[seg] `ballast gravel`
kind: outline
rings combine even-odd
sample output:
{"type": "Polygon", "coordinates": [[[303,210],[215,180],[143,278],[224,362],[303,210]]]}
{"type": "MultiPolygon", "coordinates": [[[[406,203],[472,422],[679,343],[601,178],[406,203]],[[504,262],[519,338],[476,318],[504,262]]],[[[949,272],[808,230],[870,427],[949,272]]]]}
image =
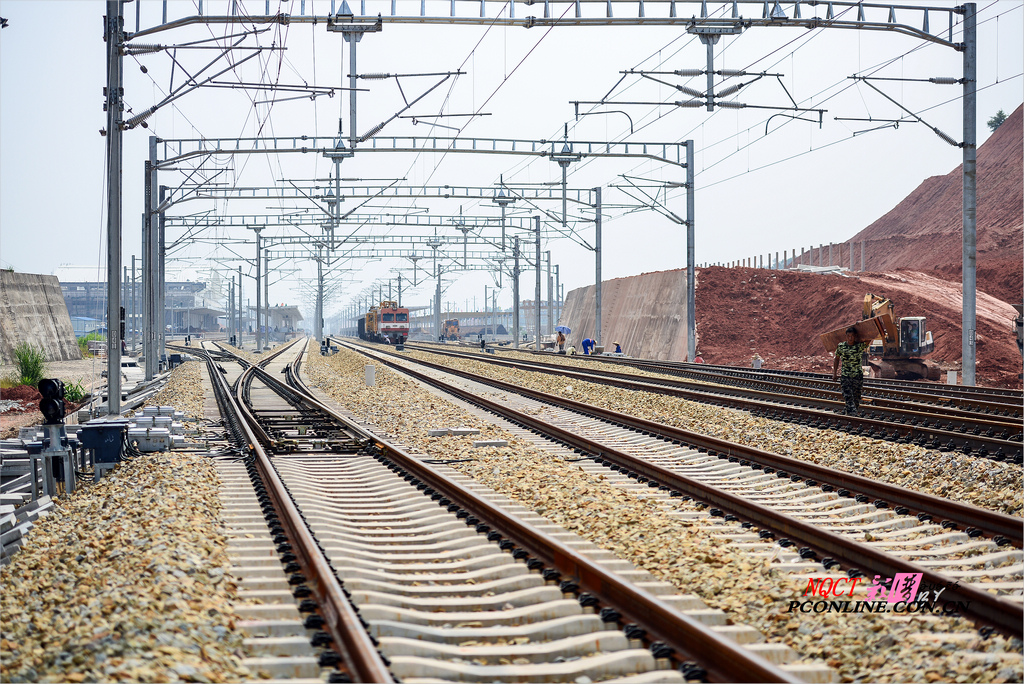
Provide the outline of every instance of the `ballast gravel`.
{"type": "MultiPolygon", "coordinates": [[[[772,567],[770,562],[734,548],[711,535],[705,522],[671,518],[653,496],[613,486],[601,475],[590,475],[577,465],[540,450],[508,432],[478,418],[376,362],[376,386],[364,386],[364,365],[374,362],[349,350],[322,358],[313,347],[304,368],[312,382],[354,414],[430,458],[443,459],[457,469],[686,592],[697,594],[711,607],[725,610],[734,622],[753,626],[773,642],[786,643],[805,659],[828,663],[846,682],[993,682],[1022,681],[1021,641],[996,636],[981,638],[969,620],[915,615],[898,620],[871,614],[804,614],[786,612],[788,601],[800,600],[805,587],[772,567]],[[440,426],[462,426],[480,429],[480,435],[428,437],[427,430],[440,426]],[[507,439],[510,447],[472,448],[473,440],[507,439]]],[[[679,510],[697,512],[692,503],[678,502],[679,510]]]]}
{"type": "MultiPolygon", "coordinates": [[[[845,433],[837,430],[812,428],[754,416],[742,410],[712,406],[680,398],[612,387],[580,380],[521,370],[510,370],[497,365],[421,352],[410,352],[411,356],[613,410],[863,476],[910,489],[1017,516],[1024,514],[1024,470],[1018,465],[952,452],[948,453],[845,433]]],[[[560,356],[566,364],[577,368],[586,362],[560,356]]],[[[508,354],[536,362],[537,355],[508,354]]],[[[637,375],[654,377],[653,373],[638,370],[637,375]]]]}
{"type": "MultiPolygon", "coordinates": [[[[218,477],[212,460],[200,455],[174,452],[145,454],[122,463],[97,484],[86,484],[71,496],[55,499],[55,511],[38,521],[9,565],[0,569],[2,636],[0,643],[0,680],[13,682],[216,682],[241,681],[253,675],[242,664],[242,634],[233,630],[238,617],[230,604],[238,599],[222,530],[218,477]]],[[[202,388],[197,382],[198,363],[179,367],[153,403],[176,405],[194,414],[197,394],[201,416],[202,388]]]]}
{"type": "Polygon", "coordinates": [[[203,415],[204,398],[202,380],[202,371],[205,366],[205,362],[195,361],[189,361],[180,365],[175,369],[171,379],[165,386],[144,403],[145,405],[162,406],[173,406],[178,410],[183,411],[187,419],[203,415]]]}

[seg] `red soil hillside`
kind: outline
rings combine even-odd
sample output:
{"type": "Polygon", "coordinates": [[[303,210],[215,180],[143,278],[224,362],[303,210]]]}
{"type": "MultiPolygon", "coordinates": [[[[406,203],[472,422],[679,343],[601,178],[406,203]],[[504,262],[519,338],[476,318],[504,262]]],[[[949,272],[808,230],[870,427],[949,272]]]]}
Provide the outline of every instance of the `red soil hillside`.
{"type": "MultiPolygon", "coordinates": [[[[860,320],[863,296],[869,292],[890,297],[896,304],[896,316],[925,316],[935,339],[936,352],[929,356],[945,369],[960,369],[960,348],[961,296],[957,285],[918,271],[891,275],[868,273],[848,277],[761,269],[709,267],[697,271],[696,311],[698,347],[708,363],[748,365],[755,352],[765,359],[769,367],[785,369],[831,371],[832,361],[819,340],[818,334],[860,320]]],[[[1011,327],[1014,310],[1008,304],[979,291],[977,311],[978,335],[977,384],[1006,387],[1020,387],[1021,359],[1011,327]]]]}
{"type": "MultiPolygon", "coordinates": [[[[977,151],[977,275],[978,289],[1005,301],[1018,304],[1022,299],[1024,250],[1024,112],[1022,107],[1017,108],[977,151]]],[[[949,281],[960,281],[962,260],[962,165],[946,175],[928,178],[892,210],[852,238],[854,243],[866,239],[870,270],[890,272],[907,270],[931,272],[949,281]]]]}

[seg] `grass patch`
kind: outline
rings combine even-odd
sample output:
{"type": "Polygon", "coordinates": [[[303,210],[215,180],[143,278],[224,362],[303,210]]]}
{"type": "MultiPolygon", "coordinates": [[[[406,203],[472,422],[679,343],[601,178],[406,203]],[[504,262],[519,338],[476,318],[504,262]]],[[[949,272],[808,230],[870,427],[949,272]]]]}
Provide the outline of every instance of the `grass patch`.
{"type": "Polygon", "coordinates": [[[27,342],[22,342],[14,351],[18,373],[20,377],[20,383],[36,387],[44,375],[45,357],[42,349],[27,342]]]}
{"type": "Polygon", "coordinates": [[[65,392],[65,399],[69,402],[76,404],[82,402],[85,397],[88,393],[82,383],[82,378],[75,382],[67,382],[64,384],[65,392]]]}

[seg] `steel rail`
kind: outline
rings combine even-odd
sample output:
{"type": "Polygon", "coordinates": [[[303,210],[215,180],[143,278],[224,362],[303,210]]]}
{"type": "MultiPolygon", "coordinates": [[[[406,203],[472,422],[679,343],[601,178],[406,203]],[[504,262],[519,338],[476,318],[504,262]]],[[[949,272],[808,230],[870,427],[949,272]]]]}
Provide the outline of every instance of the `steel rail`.
{"type": "MultiPolygon", "coordinates": [[[[968,386],[954,386],[916,381],[903,381],[865,377],[864,396],[887,398],[931,405],[955,404],[964,411],[1004,411],[1003,416],[1018,417],[1022,414],[1021,403],[1024,398],[1020,391],[968,386]]],[[[804,387],[823,390],[839,386],[829,375],[798,371],[787,371],[775,369],[754,369],[731,366],[608,356],[603,355],[577,355],[577,359],[585,362],[632,367],[669,375],[714,377],[713,382],[726,382],[730,379],[739,381],[777,383],[781,386],[804,387]]],[[[551,352],[494,347],[497,351],[526,353],[534,356],[551,357],[551,352]]],[[[432,347],[430,343],[418,341],[414,344],[432,347]]]]}
{"type": "MultiPolygon", "coordinates": [[[[998,403],[1003,399],[1018,400],[1023,397],[1020,391],[1011,389],[939,384],[919,381],[877,378],[865,378],[865,387],[873,391],[904,392],[921,395],[928,398],[950,398],[965,401],[977,400],[998,403]]],[[[817,382],[833,382],[829,375],[802,371],[792,371],[777,369],[750,369],[733,366],[672,361],[655,361],[644,359],[617,358],[600,355],[585,356],[587,360],[626,365],[636,365],[655,364],[660,368],[671,368],[696,371],[711,370],[718,372],[746,375],[776,376],[796,381],[817,382]]]]}
{"type": "MultiPolygon", "coordinates": [[[[875,378],[865,378],[865,390],[882,392],[907,393],[924,397],[923,401],[939,399],[950,399],[966,402],[976,401],[981,404],[992,403],[1020,411],[1020,403],[1024,396],[1020,390],[998,388],[940,384],[921,381],[875,378]]],[[[700,364],[682,361],[665,361],[597,355],[578,355],[579,359],[589,362],[647,367],[657,372],[688,371],[702,372],[709,371],[731,374],[739,377],[770,376],[811,383],[834,383],[829,375],[810,372],[763,368],[755,369],[717,364],[700,364]]],[[[525,353],[547,356],[550,352],[495,347],[496,351],[525,353]]],[[[419,340],[417,344],[428,344],[419,340]]]]}
{"type": "MultiPolygon", "coordinates": [[[[769,682],[798,682],[802,681],[746,650],[736,643],[709,630],[702,624],[680,613],[654,595],[621,578],[532,525],[504,511],[465,487],[448,479],[392,442],[370,432],[366,432],[379,450],[379,460],[388,464],[423,491],[442,495],[440,502],[467,520],[476,519],[487,523],[477,531],[502,530],[497,538],[489,534],[489,539],[500,540],[502,535],[527,554],[516,556],[524,560],[531,557],[556,570],[562,577],[572,577],[571,584],[621,613],[623,622],[634,622],[644,627],[651,642],[661,642],[673,649],[676,660],[693,660],[699,662],[712,681],[769,682]]],[[[293,376],[299,390],[307,395],[306,402],[343,424],[351,425],[351,421],[316,399],[294,371],[293,376]]],[[[515,555],[517,548],[505,548],[515,555]]],[[[562,586],[568,591],[572,588],[563,582],[562,586]]]]}
{"type": "MultiPolygon", "coordinates": [[[[1006,416],[1019,417],[1021,410],[1018,402],[1012,403],[1015,398],[1011,395],[978,394],[968,395],[957,393],[944,392],[940,389],[933,391],[924,391],[924,387],[888,387],[866,382],[864,395],[885,400],[952,408],[962,411],[993,410],[1004,411],[1006,416]]],[[[710,366],[703,364],[677,364],[665,365],[659,362],[640,360],[633,363],[624,364],[652,371],[690,376],[718,377],[718,382],[729,381],[766,383],[773,386],[839,392],[831,388],[838,387],[838,383],[829,376],[809,377],[778,375],[761,371],[710,366]]]]}
{"type": "MultiPolygon", "coordinates": [[[[791,392],[802,390],[822,393],[822,396],[841,396],[837,382],[826,376],[818,378],[794,378],[787,376],[776,376],[751,369],[751,371],[710,367],[701,368],[704,364],[673,365],[667,366],[657,362],[641,360],[627,365],[649,371],[691,377],[705,377],[721,383],[758,383],[769,388],[777,388],[791,392]]],[[[976,413],[979,409],[1005,411],[1003,415],[1016,418],[1020,415],[1020,407],[1015,404],[988,399],[957,396],[935,392],[924,392],[914,389],[895,389],[865,384],[864,397],[873,397],[873,406],[885,406],[881,402],[905,403],[928,406],[930,410],[946,413],[976,413]]]]}
{"type": "MultiPolygon", "coordinates": [[[[950,599],[963,602],[968,606],[967,613],[1009,635],[1019,638],[1024,634],[1024,605],[1014,604],[968,585],[953,588],[955,580],[938,572],[880,551],[846,536],[825,530],[803,521],[651,463],[504,405],[456,387],[429,375],[394,362],[395,355],[378,353],[371,356],[400,371],[538,432],[592,455],[593,460],[612,463],[641,475],[657,486],[663,486],[720,507],[746,521],[803,543],[816,556],[832,559],[852,570],[893,576],[897,573],[920,573],[927,582],[953,587],[948,590],[950,599]]],[[[556,405],[564,405],[569,400],[419,360],[411,361],[509,391],[536,397],[556,405]]],[[[346,344],[350,348],[371,357],[365,348],[346,344]]],[[[594,407],[573,402],[588,411],[594,407]]],[[[746,448],[732,445],[738,451],[746,448]]],[[[1016,520],[1017,532],[1021,521],[1016,520]]]]}
{"type": "Polygon", "coordinates": [[[857,492],[887,503],[896,503],[909,509],[908,514],[940,516],[969,528],[979,529],[992,536],[1001,536],[1009,540],[1018,548],[1024,547],[1024,519],[957,502],[917,491],[878,482],[872,479],[710,436],[551,394],[479,375],[472,372],[420,360],[415,361],[433,369],[452,373],[468,379],[607,421],[689,444],[696,448],[718,453],[720,458],[743,457],[766,468],[774,468],[781,477],[797,476],[826,484],[841,491],[846,490],[852,498],[857,492]]]}
{"type": "MultiPolygon", "coordinates": [[[[217,371],[211,355],[208,359],[208,366],[222,412],[240,417],[236,422],[243,434],[244,449],[253,460],[302,571],[302,575],[316,597],[319,611],[325,622],[324,626],[333,639],[332,647],[338,652],[345,669],[353,680],[359,682],[391,682],[393,678],[362,625],[359,617],[346,597],[340,583],[305,523],[252,428],[257,421],[241,399],[243,383],[239,383],[236,395],[233,400],[225,378],[217,371]]],[[[251,372],[255,365],[250,365],[241,378],[251,372]]]]}
{"type": "MultiPolygon", "coordinates": [[[[757,410],[763,411],[766,417],[774,418],[774,413],[791,414],[827,424],[858,426],[875,434],[881,432],[879,438],[894,441],[904,440],[908,443],[915,440],[920,444],[926,437],[941,450],[948,451],[955,448],[977,450],[978,455],[996,460],[1010,459],[1022,462],[1021,446],[1013,441],[970,434],[906,422],[892,422],[873,417],[841,415],[832,410],[795,405],[796,397],[786,397],[784,401],[773,394],[756,390],[745,391],[728,387],[709,387],[686,388],[658,383],[655,379],[620,374],[616,377],[604,378],[564,367],[517,360],[499,359],[426,348],[421,348],[426,352],[439,355],[455,356],[485,363],[512,367],[530,365],[530,370],[633,390],[657,393],[744,410],[758,415],[757,410]],[[989,457],[990,449],[996,451],[989,457]]],[[[892,413],[910,421],[925,417],[920,413],[903,409],[891,409],[892,413]]],[[[973,421],[974,425],[982,425],[983,421],[973,421]]]]}
{"type": "MultiPolygon", "coordinates": [[[[935,405],[924,407],[906,407],[907,402],[883,398],[872,398],[869,406],[862,406],[864,410],[887,410],[898,416],[921,416],[934,422],[947,421],[951,424],[955,422],[981,428],[1001,429],[1017,435],[1022,429],[1020,420],[1001,419],[997,416],[979,417],[976,411],[961,410],[935,405]]],[[[843,406],[842,393],[822,387],[804,388],[803,392],[793,392],[793,386],[782,383],[744,378],[743,381],[751,384],[738,387],[731,385],[706,389],[713,392],[721,391],[736,396],[776,397],[781,394],[811,406],[828,410],[843,406]]],[[[410,348],[429,352],[485,361],[489,363],[527,364],[545,369],[555,368],[560,372],[567,367],[539,361],[482,358],[467,352],[438,349],[416,345],[405,345],[410,348]]],[[[611,378],[649,382],[682,388],[705,389],[706,385],[668,378],[656,378],[595,368],[588,371],[611,378]]],[[[698,371],[663,369],[654,364],[629,364],[647,371],[677,375],[708,377],[708,382],[721,383],[736,378],[698,371]]]]}

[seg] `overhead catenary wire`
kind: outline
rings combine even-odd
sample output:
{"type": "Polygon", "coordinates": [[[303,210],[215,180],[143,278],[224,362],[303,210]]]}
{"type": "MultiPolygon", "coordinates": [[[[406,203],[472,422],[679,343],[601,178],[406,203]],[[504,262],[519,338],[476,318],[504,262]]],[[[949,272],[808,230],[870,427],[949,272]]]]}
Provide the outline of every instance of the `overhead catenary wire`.
{"type": "MultiPolygon", "coordinates": [[[[269,112],[264,116],[257,116],[258,120],[259,119],[263,121],[259,124],[262,131],[264,126],[273,130],[274,124],[269,112]]],[[[444,156],[442,154],[442,158],[438,160],[434,165],[434,168],[432,169],[428,178],[432,178],[437,171],[438,173],[438,169],[444,160],[444,156]]],[[[748,149],[749,149],[749,146],[756,144],[757,140],[753,139],[746,145],[742,147],[748,149]]],[[[721,141],[718,141],[704,148],[706,150],[712,149],[715,145],[720,144],[721,141]]],[[[712,168],[719,163],[725,160],[719,160],[715,165],[713,165],[705,168],[702,172],[703,173],[712,168]]],[[[656,120],[660,119],[667,115],[667,111],[666,113],[661,113],[660,115],[656,115],[656,120]]],[[[244,163],[238,170],[238,175],[240,176],[245,167],[244,168],[244,163]]],[[[280,168],[280,156],[274,155],[276,160],[277,158],[278,168],[280,168]]],[[[725,139],[731,141],[739,137],[735,135],[725,139]]],[[[515,72],[513,69],[513,73],[507,74],[505,80],[506,80],[512,76],[515,72]]],[[[536,160],[532,160],[526,163],[526,165],[532,164],[536,160]]],[[[699,128],[703,128],[703,124],[699,126],[692,130],[696,130],[699,128]]],[[[835,93],[829,97],[835,97],[840,93],[835,93]]],[[[278,76],[280,75],[280,65],[279,63],[278,76]]],[[[472,58],[473,52],[471,51],[469,58],[472,58]]],[[[673,40],[678,40],[682,39],[682,37],[679,37],[673,40]]],[[[815,148],[816,149],[824,149],[824,145],[823,147],[815,148]]],[[[650,125],[654,122],[651,122],[644,125],[650,125]]],[[[794,53],[790,51],[789,56],[790,56],[794,53]]],[[[779,163],[785,160],[779,160],[778,164],[779,163]]],[[[314,106],[314,112],[317,110],[314,106]]],[[[688,134],[692,135],[692,131],[688,134]]],[[[316,162],[319,163],[319,158],[316,162]]],[[[806,97],[805,99],[801,101],[806,101],[806,97]]],[[[830,143],[829,146],[832,144],[836,143],[830,143]]],[[[926,111],[925,109],[920,111],[926,111]]],[[[527,57],[530,55],[528,53],[527,57]]],[[[503,81],[502,85],[505,82],[503,81]]],[[[582,168],[582,165],[579,167],[582,168]]],[[[478,45],[480,44],[478,41],[478,45]]],[[[652,112],[656,110],[652,110],[652,112]]],[[[749,130],[748,135],[749,137],[749,130]]],[[[810,151],[806,152],[809,153],[810,151]]],[[[991,7],[991,5],[988,6],[991,7]]],[[[315,82],[315,77],[314,80],[315,82]]],[[[454,88],[454,83],[453,86],[454,88]]],[[[938,106],[940,105],[935,105],[938,106]]],[[[588,162],[583,162],[586,163],[588,162]]]]}

